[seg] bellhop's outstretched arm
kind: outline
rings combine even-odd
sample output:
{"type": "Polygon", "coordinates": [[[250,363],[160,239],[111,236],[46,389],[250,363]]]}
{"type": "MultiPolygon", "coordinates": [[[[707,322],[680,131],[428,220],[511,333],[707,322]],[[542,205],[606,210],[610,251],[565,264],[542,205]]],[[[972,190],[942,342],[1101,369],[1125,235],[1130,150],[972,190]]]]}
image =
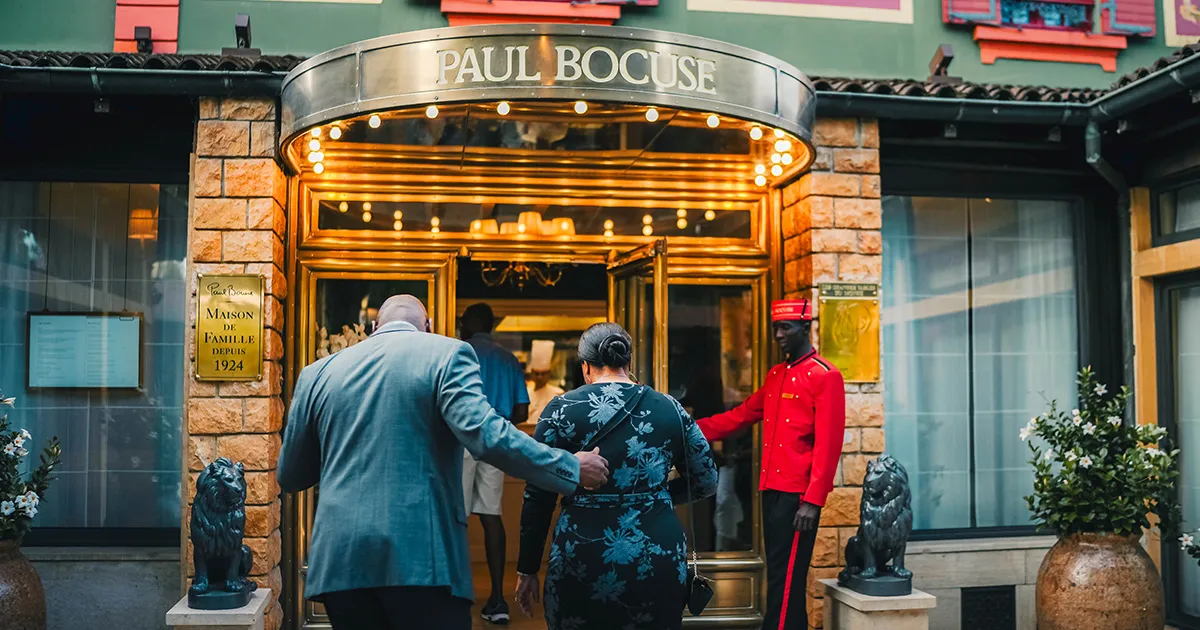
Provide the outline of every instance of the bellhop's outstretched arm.
{"type": "Polygon", "coordinates": [[[823,507],[827,497],[833,488],[833,481],[842,450],[846,425],[844,379],[838,370],[832,370],[820,376],[815,403],[814,439],[812,467],[808,486],[803,496],[804,502],[823,507]]]}
{"type": "Polygon", "coordinates": [[[726,412],[696,421],[707,441],[712,442],[718,441],[743,428],[761,421],[763,417],[765,396],[761,387],[749,397],[740,405],[726,412]]]}

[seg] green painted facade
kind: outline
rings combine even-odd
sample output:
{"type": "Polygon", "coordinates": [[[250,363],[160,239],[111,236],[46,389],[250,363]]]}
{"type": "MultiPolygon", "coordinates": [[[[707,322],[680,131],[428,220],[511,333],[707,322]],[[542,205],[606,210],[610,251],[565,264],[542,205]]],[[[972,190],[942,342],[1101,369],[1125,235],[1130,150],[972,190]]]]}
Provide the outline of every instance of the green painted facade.
{"type": "MultiPolygon", "coordinates": [[[[854,21],[688,11],[685,0],[661,0],[661,7],[625,8],[619,25],[676,31],[735,43],[775,55],[814,76],[869,78],[922,78],[928,75],[928,63],[938,43],[951,43],[957,55],[950,72],[969,81],[1068,87],[1108,87],[1123,73],[1148,64],[1171,51],[1162,38],[1162,19],[1159,15],[1159,35],[1153,39],[1131,37],[1129,48],[1119,55],[1118,73],[1108,73],[1093,65],[1002,60],[991,66],[983,65],[969,28],[943,25],[940,0],[914,0],[915,24],[907,25],[854,21]]],[[[436,0],[385,0],[380,4],[344,4],[275,0],[181,0],[179,52],[213,53],[233,44],[233,16],[240,12],[251,14],[253,45],[270,54],[310,55],[351,42],[389,34],[447,25],[436,0]]],[[[115,0],[0,0],[0,50],[106,51],[112,48],[115,0]]]]}

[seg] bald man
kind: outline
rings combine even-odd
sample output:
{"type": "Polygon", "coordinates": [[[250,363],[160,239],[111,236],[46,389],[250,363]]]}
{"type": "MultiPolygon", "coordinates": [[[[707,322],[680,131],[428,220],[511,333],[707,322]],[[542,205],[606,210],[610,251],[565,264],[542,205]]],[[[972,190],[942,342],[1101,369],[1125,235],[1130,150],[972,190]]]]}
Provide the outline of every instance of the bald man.
{"type": "Polygon", "coordinates": [[[477,459],[548,490],[570,496],[578,487],[595,488],[607,481],[608,463],[596,453],[573,454],[537,443],[494,411],[483,395],[478,361],[469,344],[429,333],[432,327],[423,303],[411,295],[391,296],[380,308],[375,332],[367,339],[303,368],[293,394],[277,472],[282,490],[295,493],[320,484],[304,591],[307,598],[323,602],[334,628],[429,628],[465,630],[471,627],[470,609],[473,597],[462,483],[463,447],[477,459]]]}

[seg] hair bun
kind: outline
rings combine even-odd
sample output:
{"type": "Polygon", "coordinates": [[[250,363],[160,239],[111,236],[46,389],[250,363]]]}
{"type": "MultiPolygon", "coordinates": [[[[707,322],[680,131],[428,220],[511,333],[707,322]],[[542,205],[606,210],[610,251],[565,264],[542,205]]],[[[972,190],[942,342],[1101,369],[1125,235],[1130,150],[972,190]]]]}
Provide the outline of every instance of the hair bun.
{"type": "Polygon", "coordinates": [[[631,361],[631,347],[629,342],[621,335],[613,334],[604,339],[599,346],[599,357],[604,365],[610,367],[623,367],[628,365],[631,361]]]}

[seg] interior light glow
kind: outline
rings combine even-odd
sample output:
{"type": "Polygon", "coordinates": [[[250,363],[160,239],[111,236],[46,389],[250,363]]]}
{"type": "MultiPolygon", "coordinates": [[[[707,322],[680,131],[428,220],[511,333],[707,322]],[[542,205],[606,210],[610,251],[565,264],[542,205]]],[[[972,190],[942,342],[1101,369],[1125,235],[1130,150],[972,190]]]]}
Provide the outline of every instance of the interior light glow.
{"type": "Polygon", "coordinates": [[[715,219],[716,215],[715,211],[711,210],[707,210],[704,215],[704,217],[707,221],[711,221],[715,219]]]}
{"type": "Polygon", "coordinates": [[[506,101],[500,101],[497,106],[497,113],[502,116],[505,116],[509,114],[511,110],[510,104],[506,101]]]}
{"type": "Polygon", "coordinates": [[[659,114],[656,108],[651,107],[646,110],[645,115],[646,120],[651,123],[656,122],[659,118],[659,114]]]}
{"type": "Polygon", "coordinates": [[[763,132],[761,128],[757,127],[752,127],[749,133],[751,140],[760,140],[763,136],[763,132]]]}
{"type": "Polygon", "coordinates": [[[574,105],[574,111],[578,114],[585,114],[588,110],[588,104],[584,101],[576,101],[574,105]]]}
{"type": "Polygon", "coordinates": [[[438,117],[439,111],[436,105],[430,105],[426,108],[425,113],[426,117],[430,119],[434,119],[438,117]]]}
{"type": "Polygon", "coordinates": [[[523,223],[518,223],[517,225],[517,229],[518,233],[522,233],[522,234],[526,232],[526,225],[523,223]]]}
{"type": "Polygon", "coordinates": [[[377,115],[371,115],[368,121],[368,125],[372,128],[379,128],[381,125],[381,118],[377,115]]]}
{"type": "Polygon", "coordinates": [[[710,114],[706,121],[707,126],[711,128],[715,128],[719,126],[720,120],[718,116],[714,114],[710,114]]]}

